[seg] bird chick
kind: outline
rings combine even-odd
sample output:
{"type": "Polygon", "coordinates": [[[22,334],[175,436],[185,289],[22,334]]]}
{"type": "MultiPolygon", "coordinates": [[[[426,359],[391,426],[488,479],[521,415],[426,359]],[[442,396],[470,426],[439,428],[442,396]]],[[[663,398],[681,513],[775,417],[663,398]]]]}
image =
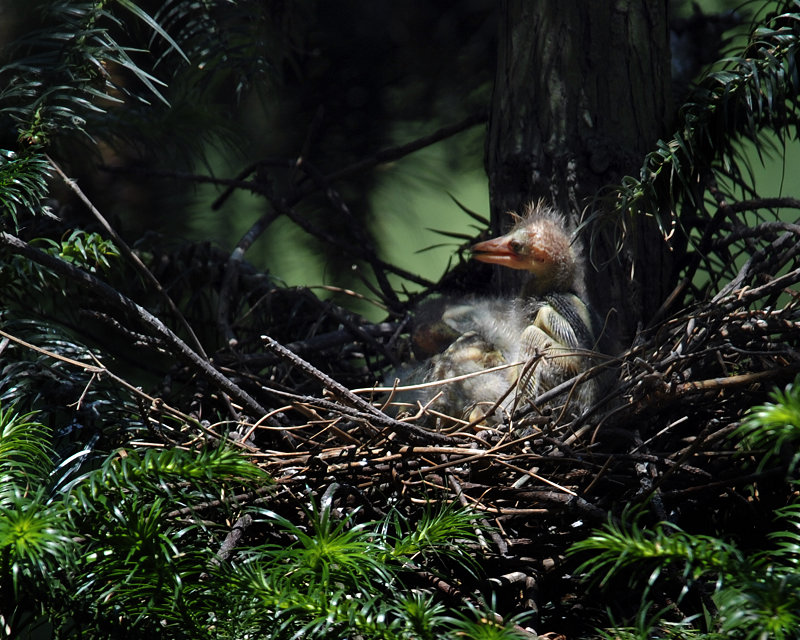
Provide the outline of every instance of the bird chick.
{"type": "MultiPolygon", "coordinates": [[[[525,401],[534,401],[539,395],[588,369],[593,363],[589,352],[595,347],[597,332],[594,316],[582,298],[584,291],[582,255],[563,216],[543,202],[527,205],[513,229],[506,235],[479,243],[472,247],[473,259],[525,271],[527,278],[519,298],[475,298],[447,308],[440,317],[453,336],[447,347],[429,360],[427,381],[439,381],[485,370],[499,365],[530,361],[530,367],[516,366],[449,383],[432,403],[432,407],[441,413],[472,421],[484,418],[486,422],[500,421],[502,413],[525,401]],[[514,385],[515,393],[506,393],[514,385]],[[505,392],[507,397],[497,405],[505,392]],[[493,406],[497,411],[488,415],[493,406]]],[[[593,378],[579,385],[573,394],[562,394],[552,402],[563,404],[569,397],[576,412],[589,407],[597,399],[598,385],[593,378]]]]}
{"type": "MultiPolygon", "coordinates": [[[[582,251],[562,215],[553,208],[541,201],[528,205],[510,232],[503,236],[476,244],[472,248],[474,260],[525,271],[528,275],[520,297],[527,323],[520,336],[520,354],[523,359],[540,358],[520,382],[519,394],[532,401],[542,393],[574,377],[592,366],[591,352],[595,349],[599,333],[595,317],[582,298],[585,294],[584,270],[582,251]]],[[[591,405],[597,398],[598,383],[593,378],[577,386],[574,396],[579,411],[591,405]]],[[[565,395],[558,400],[567,400],[565,395]]]]}
{"type": "Polygon", "coordinates": [[[582,295],[585,290],[582,252],[563,215],[541,201],[526,206],[522,216],[512,213],[518,222],[506,235],[475,244],[472,248],[473,258],[479,261],[528,272],[529,277],[522,290],[522,297],[538,296],[556,292],[569,292],[582,295]]]}
{"type": "Polygon", "coordinates": [[[449,327],[457,336],[444,351],[430,359],[426,381],[440,381],[469,376],[436,388],[428,395],[436,395],[431,407],[443,414],[469,421],[500,422],[513,403],[515,394],[509,392],[516,386],[521,366],[512,364],[520,362],[519,339],[525,325],[522,309],[512,298],[472,298],[450,306],[441,314],[441,322],[449,327]]]}

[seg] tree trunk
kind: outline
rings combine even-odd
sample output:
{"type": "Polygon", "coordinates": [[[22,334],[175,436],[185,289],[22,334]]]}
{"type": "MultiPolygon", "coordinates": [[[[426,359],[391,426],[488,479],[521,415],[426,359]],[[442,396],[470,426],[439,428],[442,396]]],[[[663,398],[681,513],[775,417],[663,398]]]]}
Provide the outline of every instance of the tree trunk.
{"type": "MultiPolygon", "coordinates": [[[[522,204],[542,197],[552,202],[576,222],[589,204],[592,211],[607,205],[595,198],[605,186],[618,183],[624,175],[638,176],[644,157],[656,140],[668,132],[672,115],[667,0],[619,0],[612,2],[503,0],[501,12],[497,76],[490,119],[486,161],[491,193],[493,230],[497,232],[511,224],[505,212],[519,209],[522,204]]],[[[628,233],[619,249],[621,218],[591,234],[590,252],[594,268],[587,269],[590,301],[602,316],[607,316],[610,330],[622,341],[630,340],[638,324],[652,317],[672,286],[672,260],[651,217],[635,216],[624,220],[628,233]]],[[[583,242],[588,246],[590,234],[585,233],[583,242]]]]}

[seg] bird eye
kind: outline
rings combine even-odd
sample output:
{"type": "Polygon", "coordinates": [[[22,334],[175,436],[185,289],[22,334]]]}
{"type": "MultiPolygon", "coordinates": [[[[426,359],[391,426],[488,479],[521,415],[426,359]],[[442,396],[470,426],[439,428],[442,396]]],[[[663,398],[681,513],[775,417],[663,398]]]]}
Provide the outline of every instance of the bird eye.
{"type": "Polygon", "coordinates": [[[523,244],[520,242],[516,240],[511,240],[509,243],[509,248],[515,253],[522,253],[523,248],[523,244]]]}

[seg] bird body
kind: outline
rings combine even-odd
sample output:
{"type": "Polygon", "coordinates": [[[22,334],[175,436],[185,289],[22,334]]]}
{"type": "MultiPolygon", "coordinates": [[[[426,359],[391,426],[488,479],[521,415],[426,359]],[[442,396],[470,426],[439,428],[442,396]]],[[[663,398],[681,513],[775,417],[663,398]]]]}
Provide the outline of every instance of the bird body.
{"type": "MultiPolygon", "coordinates": [[[[598,332],[596,317],[584,301],[574,293],[550,293],[529,302],[529,323],[522,332],[522,342],[521,357],[526,360],[540,355],[541,360],[535,364],[531,373],[524,382],[524,396],[530,400],[589,369],[594,362],[591,354],[595,351],[598,332]]],[[[590,380],[576,386],[576,409],[581,410],[591,405],[596,399],[598,388],[596,380],[590,380]]],[[[555,402],[566,400],[566,393],[555,402]]]]}
{"type": "Polygon", "coordinates": [[[472,298],[447,308],[441,319],[456,332],[457,336],[443,351],[430,359],[426,378],[429,382],[463,378],[442,387],[433,388],[429,394],[434,396],[433,408],[445,414],[471,421],[491,415],[489,421],[499,421],[515,397],[508,391],[515,387],[521,366],[513,364],[520,362],[520,338],[525,326],[525,312],[515,300],[504,298],[472,298]]]}
{"type": "MultiPolygon", "coordinates": [[[[592,356],[600,333],[594,316],[584,299],[583,263],[581,250],[563,216],[541,201],[527,206],[510,233],[472,246],[473,258],[479,261],[525,271],[528,277],[518,298],[470,298],[457,305],[446,306],[440,320],[451,330],[446,348],[429,359],[426,380],[434,382],[484,371],[483,374],[448,383],[443,390],[433,389],[436,399],[431,403],[437,412],[472,421],[484,415],[489,422],[499,420],[502,412],[526,402],[533,402],[543,393],[589,369],[594,363],[592,356]],[[526,362],[498,370],[486,371],[500,365],[526,362]],[[490,407],[496,407],[496,414],[486,415],[490,407]]],[[[562,404],[568,400],[574,412],[580,412],[595,403],[599,392],[598,379],[592,378],[577,385],[573,392],[565,392],[551,402],[562,404]]]]}

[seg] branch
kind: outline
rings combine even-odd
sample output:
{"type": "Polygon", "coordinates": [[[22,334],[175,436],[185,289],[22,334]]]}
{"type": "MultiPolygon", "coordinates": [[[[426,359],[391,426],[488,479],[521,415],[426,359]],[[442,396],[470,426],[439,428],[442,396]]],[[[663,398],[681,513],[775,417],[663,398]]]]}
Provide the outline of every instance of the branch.
{"type": "MultiPolygon", "coordinates": [[[[106,376],[127,390],[134,396],[149,402],[152,410],[167,414],[177,418],[187,424],[191,424],[213,438],[221,439],[225,436],[218,434],[194,417],[183,412],[167,404],[160,398],[153,397],[146,393],[139,387],[133,385],[114,373],[92,354],[90,354],[96,365],[89,364],[40,347],[0,329],[0,334],[5,340],[13,342],[25,348],[81,369],[96,376],[106,376]]],[[[240,442],[231,441],[237,446],[243,447],[240,442]]]]}
{"type": "MultiPolygon", "coordinates": [[[[307,162],[305,152],[293,162],[282,159],[267,158],[245,167],[234,180],[176,172],[169,172],[146,169],[141,171],[147,174],[226,186],[225,191],[212,203],[212,209],[218,209],[235,189],[245,189],[267,198],[273,206],[273,210],[262,216],[254,223],[237,244],[229,260],[220,292],[217,314],[217,323],[226,341],[233,346],[237,341],[230,322],[230,302],[236,294],[235,285],[239,265],[250,246],[270,225],[278,215],[285,215],[306,232],[330,244],[361,256],[371,267],[379,284],[382,295],[389,306],[397,307],[398,299],[384,273],[388,271],[426,288],[431,288],[434,283],[380,259],[363,237],[357,245],[343,243],[336,238],[327,234],[295,212],[292,207],[315,191],[322,190],[333,206],[349,217],[349,211],[341,198],[331,185],[335,181],[363,172],[378,165],[396,160],[461,132],[473,126],[486,122],[487,114],[483,112],[474,114],[455,124],[442,127],[432,133],[405,144],[379,151],[371,157],[329,174],[324,175],[307,162]],[[285,198],[276,197],[258,176],[258,171],[265,166],[281,167],[295,171],[302,169],[312,180],[312,185],[285,198]],[[247,180],[254,172],[255,178],[247,180]]],[[[110,228],[81,192],[76,191],[110,232],[110,228]]],[[[78,188],[50,161],[73,190],[78,188]]],[[[171,309],[175,310],[171,300],[165,294],[171,309]]],[[[105,166],[104,170],[113,171],[117,169],[105,166]]],[[[162,292],[157,280],[154,285],[162,292]]],[[[148,280],[154,280],[148,270],[148,280]]],[[[127,249],[120,239],[123,249],[127,249]]],[[[197,343],[198,351],[203,352],[197,343]]],[[[187,324],[187,330],[193,335],[187,324]]]]}
{"type": "Polygon", "coordinates": [[[117,233],[100,212],[78,186],[76,182],[68,177],[54,160],[45,154],[47,160],[68,187],[74,192],[106,230],[116,244],[141,275],[152,285],[165,301],[170,310],[178,320],[190,337],[197,352],[207,359],[207,355],[193,330],[166,291],[148,268],[117,233]]]}
{"type": "Polygon", "coordinates": [[[217,312],[217,322],[221,332],[229,346],[234,346],[237,340],[230,323],[230,304],[237,292],[238,277],[245,253],[262,232],[278,217],[277,213],[271,212],[259,218],[259,219],[241,239],[229,257],[225,270],[219,293],[219,300],[217,312]]]}
{"type": "Polygon", "coordinates": [[[94,276],[62,260],[36,249],[18,238],[5,232],[0,232],[0,245],[11,251],[47,268],[64,277],[75,282],[104,300],[130,313],[167,343],[173,352],[185,362],[197,368],[205,377],[209,379],[232,398],[259,416],[267,412],[257,401],[209,364],[207,360],[196,353],[159,319],[142,307],[94,276]]]}
{"type": "MultiPolygon", "coordinates": [[[[287,217],[309,234],[319,238],[332,246],[338,247],[349,254],[357,253],[361,247],[356,247],[352,244],[346,243],[331,235],[324,232],[315,224],[296,213],[289,204],[277,198],[270,198],[272,204],[279,212],[287,217]]],[[[369,262],[419,285],[428,288],[435,287],[434,283],[418,275],[386,262],[376,257],[365,258],[369,262]]]]}
{"type": "MultiPolygon", "coordinates": [[[[301,358],[266,334],[260,337],[267,348],[282,359],[288,361],[291,365],[319,382],[328,390],[342,401],[360,410],[373,422],[396,433],[400,433],[413,440],[427,442],[453,443],[455,439],[395,419],[382,412],[371,404],[328,376],[305,360],[301,358]]],[[[266,389],[273,392],[277,390],[266,389]]]]}
{"type": "Polygon", "coordinates": [[[730,204],[726,204],[722,207],[728,211],[726,212],[735,213],[760,209],[790,208],[800,209],[800,199],[788,197],[773,197],[771,198],[761,198],[742,201],[730,204]]]}
{"type": "Polygon", "coordinates": [[[378,151],[373,156],[331,173],[325,176],[325,182],[334,182],[362,172],[379,165],[394,161],[419,150],[448,138],[474,126],[486,123],[489,115],[484,111],[470,115],[460,122],[442,127],[432,133],[405,144],[378,151]]]}

